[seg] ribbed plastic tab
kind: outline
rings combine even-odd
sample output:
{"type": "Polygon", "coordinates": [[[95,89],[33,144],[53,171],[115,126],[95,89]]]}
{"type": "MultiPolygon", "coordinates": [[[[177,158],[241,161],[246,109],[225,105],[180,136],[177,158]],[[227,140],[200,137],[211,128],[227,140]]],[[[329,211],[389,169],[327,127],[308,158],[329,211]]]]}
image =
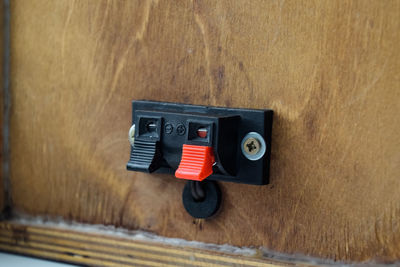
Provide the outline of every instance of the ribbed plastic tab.
{"type": "Polygon", "coordinates": [[[178,178],[190,180],[201,181],[210,176],[213,172],[212,167],[215,161],[212,147],[205,146],[189,145],[184,144],[183,149],[181,161],[179,166],[174,175],[178,178]]]}
{"type": "Polygon", "coordinates": [[[162,158],[161,153],[159,147],[159,142],[155,141],[147,141],[135,140],[134,145],[131,151],[130,159],[127,165],[127,170],[135,170],[149,172],[149,173],[153,172],[159,168],[162,158]]]}

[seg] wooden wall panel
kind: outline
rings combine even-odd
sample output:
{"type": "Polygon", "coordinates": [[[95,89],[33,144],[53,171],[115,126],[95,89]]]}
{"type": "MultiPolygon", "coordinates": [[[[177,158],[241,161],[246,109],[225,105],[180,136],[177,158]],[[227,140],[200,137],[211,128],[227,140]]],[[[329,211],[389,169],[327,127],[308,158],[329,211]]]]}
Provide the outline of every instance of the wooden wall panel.
{"type": "Polygon", "coordinates": [[[400,1],[93,1],[38,1],[12,1],[12,70],[11,165],[12,195],[16,211],[37,215],[53,215],[83,222],[107,224],[151,231],[164,236],[239,246],[262,246],[271,250],[287,253],[299,253],[337,260],[365,261],[372,260],[391,262],[400,259],[400,181],[399,176],[400,152],[400,75],[400,1]],[[127,134],[130,124],[131,99],[143,99],[250,108],[273,108],[276,113],[273,131],[271,174],[272,184],[262,187],[222,183],[224,196],[223,210],[214,220],[193,221],[181,206],[181,194],[184,182],[169,176],[126,172],[125,166],[129,153],[127,134]]]}

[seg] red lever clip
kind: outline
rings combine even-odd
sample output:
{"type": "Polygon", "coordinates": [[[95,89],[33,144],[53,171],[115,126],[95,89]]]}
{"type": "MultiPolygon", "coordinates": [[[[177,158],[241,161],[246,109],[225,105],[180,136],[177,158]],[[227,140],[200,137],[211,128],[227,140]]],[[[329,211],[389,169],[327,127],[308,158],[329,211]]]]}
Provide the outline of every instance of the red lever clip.
{"type": "Polygon", "coordinates": [[[212,147],[205,146],[189,145],[184,144],[183,149],[181,161],[179,166],[174,175],[178,178],[190,180],[201,181],[210,176],[213,172],[212,167],[215,161],[212,147]]]}

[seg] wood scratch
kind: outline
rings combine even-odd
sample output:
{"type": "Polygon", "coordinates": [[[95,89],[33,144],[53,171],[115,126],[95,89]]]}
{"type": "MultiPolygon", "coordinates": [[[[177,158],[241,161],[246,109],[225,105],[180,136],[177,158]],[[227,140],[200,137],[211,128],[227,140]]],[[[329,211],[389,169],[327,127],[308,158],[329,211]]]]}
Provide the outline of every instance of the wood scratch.
{"type": "MultiPolygon", "coordinates": [[[[94,38],[94,44],[93,49],[90,50],[90,62],[96,62],[96,58],[98,57],[99,45],[100,47],[103,43],[104,44],[100,39],[104,38],[104,34],[106,31],[107,33],[106,28],[109,23],[109,19],[110,7],[112,3],[108,0],[105,3],[105,8],[103,5],[99,5],[97,10],[96,13],[96,17],[100,18],[101,23],[97,30],[96,30],[94,38]]],[[[87,70],[85,80],[90,80],[90,78],[96,75],[95,70],[96,72],[97,66],[95,65],[92,67],[87,68],[87,70]]],[[[107,84],[101,84],[105,87],[107,87],[107,84]]]]}
{"type": "Polygon", "coordinates": [[[304,196],[307,188],[308,188],[309,177],[307,176],[305,180],[303,188],[300,194],[297,198],[295,205],[294,203],[293,215],[290,221],[292,221],[286,225],[288,225],[288,226],[283,232],[280,239],[281,243],[282,244],[286,243],[290,240],[286,237],[288,237],[289,233],[293,231],[293,230],[296,225],[296,220],[298,211],[298,207],[304,196]]]}
{"type": "Polygon", "coordinates": [[[356,103],[365,99],[369,92],[377,83],[382,77],[385,72],[387,63],[388,61],[386,60],[383,65],[377,73],[372,81],[366,86],[362,88],[359,89],[361,90],[354,90],[360,93],[358,93],[358,94],[347,102],[346,105],[348,107],[356,103]]]}
{"type": "Polygon", "coordinates": [[[102,37],[102,33],[106,31],[107,19],[109,14],[110,6],[110,1],[106,1],[106,6],[107,7],[103,8],[102,7],[104,14],[101,19],[101,23],[99,29],[99,34],[97,34],[97,37],[95,43],[94,56],[96,55],[97,48],[100,43],[101,45],[101,42],[99,41],[102,37]]]}
{"type": "Polygon", "coordinates": [[[279,15],[277,25],[275,29],[274,35],[270,45],[269,47],[270,47],[274,46],[278,39],[279,34],[281,30],[282,12],[285,1],[286,0],[281,0],[279,6],[279,15]]]}
{"type": "MultiPolygon", "coordinates": [[[[205,56],[207,68],[207,75],[209,78],[209,87],[210,95],[215,96],[215,89],[213,85],[212,77],[211,72],[211,62],[210,55],[209,46],[206,33],[206,28],[204,24],[201,20],[199,14],[197,14],[195,8],[194,9],[194,19],[201,33],[203,41],[205,52],[205,56]]],[[[209,99],[213,102],[209,104],[216,105],[216,101],[215,97],[213,97],[209,99]]],[[[193,0],[193,5],[194,7],[195,3],[193,0]]]]}
{"type": "Polygon", "coordinates": [[[142,40],[148,25],[150,14],[152,3],[158,3],[158,1],[147,1],[145,7],[145,11],[143,12],[145,16],[141,25],[139,29],[136,33],[131,39],[128,46],[120,57],[115,73],[112,80],[110,89],[103,103],[103,104],[99,106],[102,108],[106,107],[105,103],[108,103],[116,90],[116,87],[120,77],[121,73],[125,66],[128,58],[127,56],[129,52],[130,52],[132,48],[137,42],[142,40]]]}
{"type": "MultiPolygon", "coordinates": [[[[294,121],[298,119],[299,117],[303,115],[304,110],[308,107],[309,107],[310,101],[312,100],[312,96],[314,96],[316,90],[320,89],[319,88],[318,86],[310,86],[311,90],[305,90],[306,94],[301,102],[303,104],[294,110],[292,106],[284,105],[281,100],[276,100],[272,101],[271,106],[271,108],[279,111],[279,113],[284,114],[289,120],[294,121]]],[[[312,85],[316,79],[320,69],[320,64],[316,64],[313,69],[312,75],[309,80],[312,85]]],[[[320,62],[319,59],[318,62],[320,62]]]]}
{"type": "Polygon", "coordinates": [[[65,45],[66,39],[65,41],[67,30],[68,26],[69,27],[71,19],[75,4],[75,0],[74,0],[70,2],[71,4],[70,8],[69,8],[65,24],[63,29],[61,45],[61,55],[62,69],[62,73],[63,81],[65,78],[65,45]]]}

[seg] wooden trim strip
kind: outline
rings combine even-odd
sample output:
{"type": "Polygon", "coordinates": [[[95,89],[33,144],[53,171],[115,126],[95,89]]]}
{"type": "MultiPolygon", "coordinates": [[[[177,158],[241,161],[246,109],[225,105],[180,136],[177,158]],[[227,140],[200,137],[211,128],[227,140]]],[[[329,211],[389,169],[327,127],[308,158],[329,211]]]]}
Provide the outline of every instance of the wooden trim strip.
{"type": "MultiPolygon", "coordinates": [[[[30,236],[29,243],[23,240],[19,242],[19,244],[28,246],[30,245],[35,248],[52,250],[59,252],[64,252],[68,249],[68,253],[79,254],[84,254],[84,256],[94,258],[119,262],[121,258],[121,254],[130,255],[136,258],[153,259],[153,257],[148,258],[150,253],[133,250],[119,249],[119,248],[103,246],[94,244],[89,244],[68,240],[62,240],[40,236],[30,236]],[[88,251],[90,249],[96,252],[88,251]],[[98,254],[100,253],[106,253],[104,254],[98,254]]],[[[213,263],[203,262],[194,262],[191,260],[174,256],[175,255],[169,256],[159,255],[156,257],[164,262],[175,263],[168,266],[176,266],[176,264],[182,264],[186,265],[190,264],[194,266],[209,266],[213,263]]],[[[6,234],[0,233],[0,243],[14,243],[11,232],[6,234]]],[[[137,260],[127,259],[127,262],[134,264],[138,264],[137,260]]],[[[160,266],[159,263],[153,265],[151,261],[148,265],[155,266],[160,266]]]]}
{"type": "Polygon", "coordinates": [[[4,251],[9,252],[27,255],[42,258],[66,262],[79,264],[83,264],[91,266],[105,266],[110,267],[125,266],[132,266],[130,265],[126,265],[122,264],[112,263],[104,261],[92,259],[78,258],[71,257],[70,255],[66,255],[61,253],[57,253],[46,251],[29,248],[12,245],[6,245],[0,243],[0,250],[4,251]]]}
{"type": "MultiPolygon", "coordinates": [[[[117,256],[107,253],[102,253],[91,251],[84,250],[76,248],[75,249],[70,247],[64,246],[59,246],[32,241],[31,240],[27,241],[18,241],[18,246],[22,247],[35,249],[39,251],[45,251],[58,253],[63,254],[69,254],[75,257],[90,259],[100,260],[102,261],[113,262],[117,264],[125,264],[129,266],[143,265],[155,267],[159,267],[164,266],[173,267],[177,265],[175,265],[157,262],[153,260],[145,260],[137,258],[132,259],[125,257],[117,256]]],[[[0,244],[11,244],[16,241],[14,238],[0,237],[0,244]]]]}
{"type": "MultiPolygon", "coordinates": [[[[141,249],[147,251],[152,251],[155,253],[166,253],[175,257],[180,256],[194,257],[198,260],[209,260],[218,261],[238,264],[238,259],[232,259],[225,256],[212,255],[202,252],[195,251],[194,249],[191,251],[185,251],[180,248],[176,249],[165,246],[160,246],[159,244],[145,243],[140,241],[136,241],[133,243],[130,241],[125,240],[116,238],[109,238],[109,236],[84,236],[80,233],[70,232],[72,231],[59,230],[55,233],[52,229],[42,228],[29,228],[30,232],[38,234],[54,236],[54,237],[73,238],[82,242],[82,241],[96,243],[104,243],[104,239],[107,238],[108,244],[119,247],[119,249],[124,248],[130,251],[133,249],[141,249]]],[[[246,265],[253,266],[265,266],[265,263],[254,262],[250,262],[246,265]]]]}
{"type": "MultiPolygon", "coordinates": [[[[224,261],[233,263],[238,262],[221,256],[209,255],[204,253],[191,251],[184,251],[180,249],[174,249],[167,247],[160,247],[158,244],[144,243],[140,241],[136,241],[133,243],[129,241],[118,239],[119,240],[109,239],[108,245],[116,246],[120,249],[128,249],[130,252],[133,249],[141,249],[147,251],[152,251],[156,253],[167,253],[174,256],[188,256],[193,257],[193,256],[197,259],[209,259],[217,261],[224,261]]],[[[79,233],[67,232],[60,231],[56,232],[56,233],[48,229],[32,228],[28,229],[33,233],[52,236],[57,237],[62,237],[66,239],[71,238],[81,241],[91,242],[93,244],[104,243],[104,238],[108,238],[107,236],[103,236],[99,237],[95,236],[83,236],[79,233]]],[[[255,265],[250,266],[259,266],[257,262],[255,265]]]]}
{"type": "Polygon", "coordinates": [[[289,263],[278,262],[274,262],[267,259],[257,259],[250,257],[228,254],[200,249],[184,247],[177,247],[157,243],[133,240],[128,238],[70,230],[61,229],[54,227],[47,227],[9,222],[0,222],[0,250],[46,258],[74,263],[101,266],[151,266],[155,267],[162,266],[239,266],[250,266],[254,267],[263,266],[271,267],[276,266],[289,265],[289,263]]]}

